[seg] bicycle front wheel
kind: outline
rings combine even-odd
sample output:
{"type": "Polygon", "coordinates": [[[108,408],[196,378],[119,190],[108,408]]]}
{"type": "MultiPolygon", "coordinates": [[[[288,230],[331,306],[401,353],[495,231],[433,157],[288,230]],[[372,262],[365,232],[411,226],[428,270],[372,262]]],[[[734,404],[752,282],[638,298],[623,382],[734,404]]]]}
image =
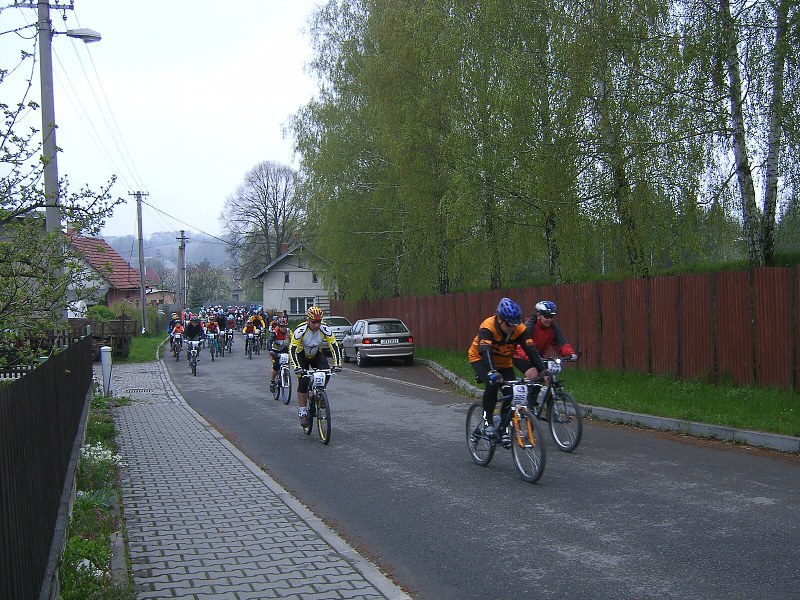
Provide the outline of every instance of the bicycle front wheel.
{"type": "Polygon", "coordinates": [[[546,463],[546,452],[538,423],[534,415],[524,407],[517,411],[517,417],[512,420],[512,452],[516,469],[522,478],[527,482],[534,483],[540,478],[544,471],[546,463]]]}
{"type": "Polygon", "coordinates": [[[572,395],[562,390],[554,390],[554,396],[548,408],[548,418],[550,431],[557,448],[564,452],[571,452],[579,445],[582,435],[582,415],[578,403],[572,395]]]}
{"type": "Polygon", "coordinates": [[[197,362],[196,357],[192,357],[191,361],[191,365],[192,375],[196,377],[197,371],[197,362]]]}
{"type": "Polygon", "coordinates": [[[483,411],[483,407],[481,403],[473,403],[469,409],[466,421],[466,437],[470,454],[474,462],[480,466],[484,466],[488,465],[492,458],[496,448],[496,444],[485,435],[483,430],[484,426],[483,411]]]}
{"type": "Polygon", "coordinates": [[[316,418],[320,440],[324,444],[329,444],[331,436],[331,414],[329,401],[326,390],[321,390],[317,392],[316,403],[316,418]]]}
{"type": "Polygon", "coordinates": [[[282,368],[279,375],[280,389],[280,395],[283,402],[286,406],[290,403],[292,394],[292,377],[289,368],[282,368]]]}

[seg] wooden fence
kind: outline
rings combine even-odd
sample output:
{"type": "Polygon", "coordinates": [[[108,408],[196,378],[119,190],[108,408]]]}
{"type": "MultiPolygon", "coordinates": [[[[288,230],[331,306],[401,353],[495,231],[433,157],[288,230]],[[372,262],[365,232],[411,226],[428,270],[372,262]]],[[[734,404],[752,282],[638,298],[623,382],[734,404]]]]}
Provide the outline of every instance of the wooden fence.
{"type": "Polygon", "coordinates": [[[413,332],[417,346],[466,351],[482,319],[494,312],[499,299],[506,295],[519,303],[525,313],[532,312],[537,299],[550,299],[558,304],[558,322],[573,346],[582,351],[581,367],[648,373],[693,380],[800,389],[799,374],[800,320],[798,302],[800,295],[800,266],[793,268],[760,268],[745,272],[725,272],[655,277],[614,281],[427,296],[412,296],[351,303],[332,302],[331,312],[353,319],[384,316],[400,317],[413,332]]]}
{"type": "Polygon", "coordinates": [[[86,337],[64,350],[55,354],[23,376],[0,387],[0,598],[24,598],[53,597],[59,554],[64,545],[67,519],[73,487],[75,469],[89,402],[92,376],[91,339],[86,337]]]}

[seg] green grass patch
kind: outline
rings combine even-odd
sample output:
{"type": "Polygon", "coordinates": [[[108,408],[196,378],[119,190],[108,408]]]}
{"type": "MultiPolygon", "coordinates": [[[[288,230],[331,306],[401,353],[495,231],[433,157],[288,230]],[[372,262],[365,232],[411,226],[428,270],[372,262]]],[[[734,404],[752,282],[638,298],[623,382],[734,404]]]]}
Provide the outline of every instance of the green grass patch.
{"type": "MultiPolygon", "coordinates": [[[[637,373],[621,373],[602,370],[582,370],[567,364],[559,377],[565,387],[583,404],[644,414],[800,437],[800,395],[792,391],[755,387],[736,387],[728,384],[718,385],[683,381],[637,373]]],[[[474,383],[474,373],[467,359],[466,350],[460,352],[423,348],[414,351],[417,358],[432,360],[469,382],[474,383]]]]}
{"type": "Polygon", "coordinates": [[[150,362],[156,359],[156,351],[159,345],[167,339],[167,334],[159,334],[157,335],[136,336],[131,339],[130,349],[128,357],[124,358],[114,359],[119,362],[130,363],[150,362]]]}

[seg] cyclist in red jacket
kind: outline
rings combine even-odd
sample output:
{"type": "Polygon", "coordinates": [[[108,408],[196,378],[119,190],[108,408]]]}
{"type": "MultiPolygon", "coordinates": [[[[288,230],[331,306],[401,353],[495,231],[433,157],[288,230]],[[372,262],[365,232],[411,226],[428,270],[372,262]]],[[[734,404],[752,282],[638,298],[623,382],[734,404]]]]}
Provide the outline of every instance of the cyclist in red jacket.
{"type": "MultiPolygon", "coordinates": [[[[546,356],[546,352],[552,347],[560,357],[566,357],[577,358],[575,351],[567,341],[561,329],[554,320],[558,310],[554,302],[547,300],[540,300],[535,306],[536,312],[525,323],[526,328],[529,333],[538,352],[542,357],[546,356]]],[[[526,354],[522,347],[517,345],[513,359],[513,363],[516,368],[523,372],[530,368],[530,363],[526,354]]]]}

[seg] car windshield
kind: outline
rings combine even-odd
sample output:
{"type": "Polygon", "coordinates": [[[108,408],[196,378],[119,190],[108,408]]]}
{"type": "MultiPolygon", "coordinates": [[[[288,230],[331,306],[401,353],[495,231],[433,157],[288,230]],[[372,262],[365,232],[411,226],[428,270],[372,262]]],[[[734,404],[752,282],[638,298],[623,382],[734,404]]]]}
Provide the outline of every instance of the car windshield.
{"type": "Polygon", "coordinates": [[[329,326],[344,327],[350,327],[351,323],[347,319],[343,317],[330,317],[325,321],[329,326]]]}
{"type": "Polygon", "coordinates": [[[368,334],[385,334],[406,333],[407,330],[401,321],[381,321],[379,322],[373,322],[368,324],[368,334]]]}

